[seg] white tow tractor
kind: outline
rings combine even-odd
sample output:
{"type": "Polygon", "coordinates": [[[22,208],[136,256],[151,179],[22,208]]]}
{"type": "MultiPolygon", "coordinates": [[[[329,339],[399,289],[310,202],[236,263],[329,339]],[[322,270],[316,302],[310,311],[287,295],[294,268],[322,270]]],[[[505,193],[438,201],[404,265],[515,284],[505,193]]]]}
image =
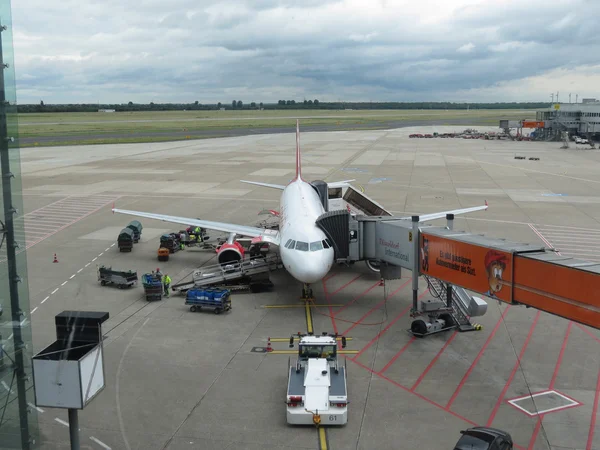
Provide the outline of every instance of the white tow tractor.
{"type": "MultiPolygon", "coordinates": [[[[293,335],[290,339],[290,348],[294,347],[294,340],[298,339],[298,359],[294,362],[289,361],[287,395],[286,399],[288,424],[301,425],[345,425],[347,421],[347,405],[346,364],[344,359],[343,367],[339,362],[337,356],[337,335],[328,335],[325,331],[322,335],[293,335]]],[[[346,338],[341,336],[342,348],[346,348],[346,338]]]]}

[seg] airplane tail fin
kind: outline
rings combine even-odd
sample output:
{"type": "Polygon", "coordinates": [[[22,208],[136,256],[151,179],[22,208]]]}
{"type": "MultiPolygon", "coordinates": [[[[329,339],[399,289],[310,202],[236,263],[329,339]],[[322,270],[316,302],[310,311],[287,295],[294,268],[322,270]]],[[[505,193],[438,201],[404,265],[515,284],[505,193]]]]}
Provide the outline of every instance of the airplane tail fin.
{"type": "Polygon", "coordinates": [[[299,127],[299,121],[297,118],[296,140],[296,175],[295,180],[302,180],[301,171],[301,155],[300,148],[299,127]]]}

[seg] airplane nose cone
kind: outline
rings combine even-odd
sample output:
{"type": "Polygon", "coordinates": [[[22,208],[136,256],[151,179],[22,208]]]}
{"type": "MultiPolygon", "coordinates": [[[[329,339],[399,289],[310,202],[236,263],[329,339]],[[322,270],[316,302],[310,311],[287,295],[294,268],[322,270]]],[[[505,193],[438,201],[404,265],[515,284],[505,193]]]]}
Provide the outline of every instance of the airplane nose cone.
{"type": "Polygon", "coordinates": [[[326,276],[328,272],[330,267],[326,264],[307,264],[296,268],[296,273],[292,275],[301,282],[310,284],[315,283],[321,280],[326,276]]]}

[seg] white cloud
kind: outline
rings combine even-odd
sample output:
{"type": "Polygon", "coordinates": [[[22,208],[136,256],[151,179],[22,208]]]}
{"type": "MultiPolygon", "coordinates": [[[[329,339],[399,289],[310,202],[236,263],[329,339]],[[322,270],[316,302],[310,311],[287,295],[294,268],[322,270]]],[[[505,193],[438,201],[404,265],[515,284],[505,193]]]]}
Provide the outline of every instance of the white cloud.
{"type": "Polygon", "coordinates": [[[463,45],[457,49],[457,52],[462,53],[470,53],[475,49],[475,45],[471,42],[463,45]]]}
{"type": "Polygon", "coordinates": [[[18,97],[19,103],[38,102],[41,95],[46,103],[91,102],[187,102],[276,101],[281,98],[318,98],[322,100],[450,100],[462,97],[470,100],[503,101],[508,98],[526,101],[547,101],[551,91],[579,90],[587,96],[600,97],[596,66],[600,63],[600,40],[596,20],[600,15],[600,2],[584,0],[507,0],[500,2],[465,0],[301,0],[139,0],[135,2],[79,0],[21,0],[12,4],[18,97]]]}

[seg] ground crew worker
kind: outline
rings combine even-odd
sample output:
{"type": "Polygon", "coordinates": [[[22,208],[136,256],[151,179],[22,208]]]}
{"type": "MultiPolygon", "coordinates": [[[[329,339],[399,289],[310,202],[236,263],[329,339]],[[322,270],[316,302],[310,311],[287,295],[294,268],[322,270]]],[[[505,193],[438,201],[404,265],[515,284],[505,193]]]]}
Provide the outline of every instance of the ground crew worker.
{"type": "Polygon", "coordinates": [[[169,289],[171,282],[171,278],[167,275],[169,274],[165,274],[163,277],[164,293],[166,297],[169,297],[169,289]]]}

